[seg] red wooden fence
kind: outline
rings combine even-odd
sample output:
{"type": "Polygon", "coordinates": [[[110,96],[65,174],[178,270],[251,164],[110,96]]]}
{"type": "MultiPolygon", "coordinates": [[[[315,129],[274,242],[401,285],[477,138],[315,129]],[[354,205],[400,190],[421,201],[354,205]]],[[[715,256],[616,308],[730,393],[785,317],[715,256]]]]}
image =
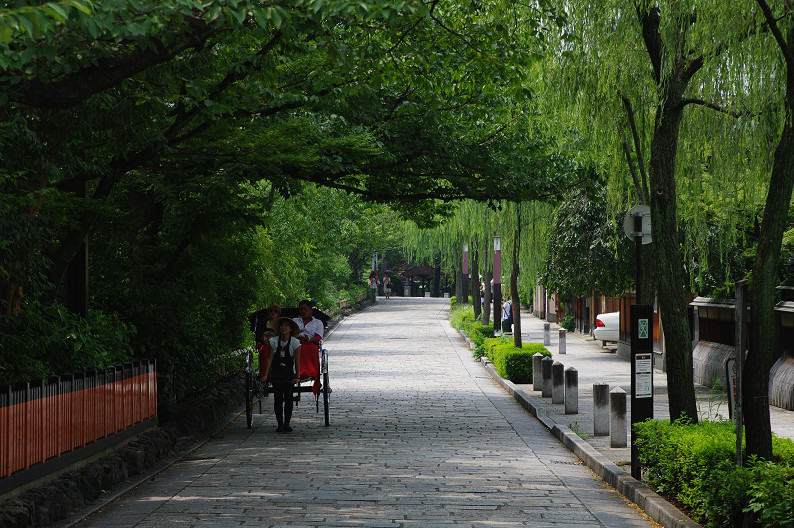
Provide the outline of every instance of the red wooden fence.
{"type": "Polygon", "coordinates": [[[112,436],[156,415],[157,409],[156,369],[154,361],[145,360],[108,368],[103,371],[63,375],[10,386],[0,386],[0,477],[8,477],[18,471],[27,469],[36,464],[50,460],[101,439],[112,436]]]}

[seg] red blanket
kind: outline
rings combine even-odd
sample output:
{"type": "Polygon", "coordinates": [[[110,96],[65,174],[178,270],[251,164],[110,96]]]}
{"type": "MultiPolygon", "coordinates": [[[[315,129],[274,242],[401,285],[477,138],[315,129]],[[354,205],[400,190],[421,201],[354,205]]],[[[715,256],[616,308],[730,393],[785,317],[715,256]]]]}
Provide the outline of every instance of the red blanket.
{"type": "MultiPolygon", "coordinates": [[[[313,378],[314,382],[312,387],[312,391],[316,396],[319,392],[320,376],[319,349],[317,345],[310,343],[305,343],[301,345],[300,360],[300,371],[299,376],[301,379],[306,378],[313,378]]],[[[265,375],[264,369],[267,363],[267,360],[271,352],[271,347],[267,341],[259,348],[259,374],[263,379],[265,375]]]]}
{"type": "Polygon", "coordinates": [[[320,377],[319,349],[317,345],[310,343],[305,343],[301,345],[300,360],[300,378],[314,378],[312,390],[313,394],[317,395],[319,393],[320,377]]]}

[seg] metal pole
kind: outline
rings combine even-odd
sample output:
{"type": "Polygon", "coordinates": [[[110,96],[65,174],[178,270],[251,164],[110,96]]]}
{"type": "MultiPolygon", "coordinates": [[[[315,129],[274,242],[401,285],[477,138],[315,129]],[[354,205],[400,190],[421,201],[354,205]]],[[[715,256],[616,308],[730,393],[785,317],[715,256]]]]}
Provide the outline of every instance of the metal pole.
{"type": "Polygon", "coordinates": [[[639,454],[636,444],[636,435],[633,425],[653,418],[653,307],[648,305],[633,304],[631,308],[631,431],[631,476],[641,481],[641,467],[639,461],[639,454]]]}
{"type": "Polygon", "coordinates": [[[642,286],[642,269],[641,265],[642,245],[642,215],[638,215],[634,217],[635,243],[635,279],[636,303],[638,304],[642,302],[641,290],[642,286]]]}
{"type": "Polygon", "coordinates": [[[744,354],[746,347],[746,333],[745,329],[747,280],[742,280],[736,282],[735,315],[735,320],[736,326],[735,330],[737,361],[737,387],[738,393],[736,399],[735,411],[734,411],[736,430],[736,463],[741,468],[743,460],[742,442],[743,428],[742,382],[744,362],[744,354]]]}
{"type": "Polygon", "coordinates": [[[494,236],[493,239],[493,290],[492,294],[493,316],[493,327],[495,332],[501,332],[501,303],[502,299],[501,284],[501,237],[494,236]]]}

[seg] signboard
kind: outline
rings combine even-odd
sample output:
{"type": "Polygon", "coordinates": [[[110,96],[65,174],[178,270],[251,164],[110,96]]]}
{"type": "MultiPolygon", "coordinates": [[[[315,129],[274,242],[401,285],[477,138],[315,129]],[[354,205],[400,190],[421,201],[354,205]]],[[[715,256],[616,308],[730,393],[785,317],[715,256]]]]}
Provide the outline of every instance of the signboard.
{"type": "Polygon", "coordinates": [[[647,353],[635,354],[635,398],[652,398],[653,392],[652,366],[653,362],[652,354],[647,353]]]}
{"type": "Polygon", "coordinates": [[[638,339],[649,339],[649,319],[638,319],[638,339]]]}
{"type": "Polygon", "coordinates": [[[732,420],[736,420],[735,412],[740,392],[738,373],[738,363],[736,357],[731,357],[726,360],[725,367],[728,393],[729,415],[732,420]]]}

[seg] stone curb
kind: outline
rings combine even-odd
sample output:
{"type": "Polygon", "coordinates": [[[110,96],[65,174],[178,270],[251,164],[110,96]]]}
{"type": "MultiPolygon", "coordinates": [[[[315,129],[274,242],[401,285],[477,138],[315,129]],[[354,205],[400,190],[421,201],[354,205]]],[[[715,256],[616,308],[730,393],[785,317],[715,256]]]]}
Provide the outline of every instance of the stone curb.
{"type": "MultiPolygon", "coordinates": [[[[694,521],[644,484],[638,481],[576,434],[565,425],[559,425],[547,415],[542,401],[538,401],[511,382],[500,377],[495,368],[486,358],[481,358],[482,366],[500,386],[504,388],[523,407],[535,417],[574,454],[604,481],[640,508],[655,521],[666,528],[702,528],[700,524],[694,521]]],[[[458,330],[470,349],[475,346],[465,332],[458,330]]]]}

